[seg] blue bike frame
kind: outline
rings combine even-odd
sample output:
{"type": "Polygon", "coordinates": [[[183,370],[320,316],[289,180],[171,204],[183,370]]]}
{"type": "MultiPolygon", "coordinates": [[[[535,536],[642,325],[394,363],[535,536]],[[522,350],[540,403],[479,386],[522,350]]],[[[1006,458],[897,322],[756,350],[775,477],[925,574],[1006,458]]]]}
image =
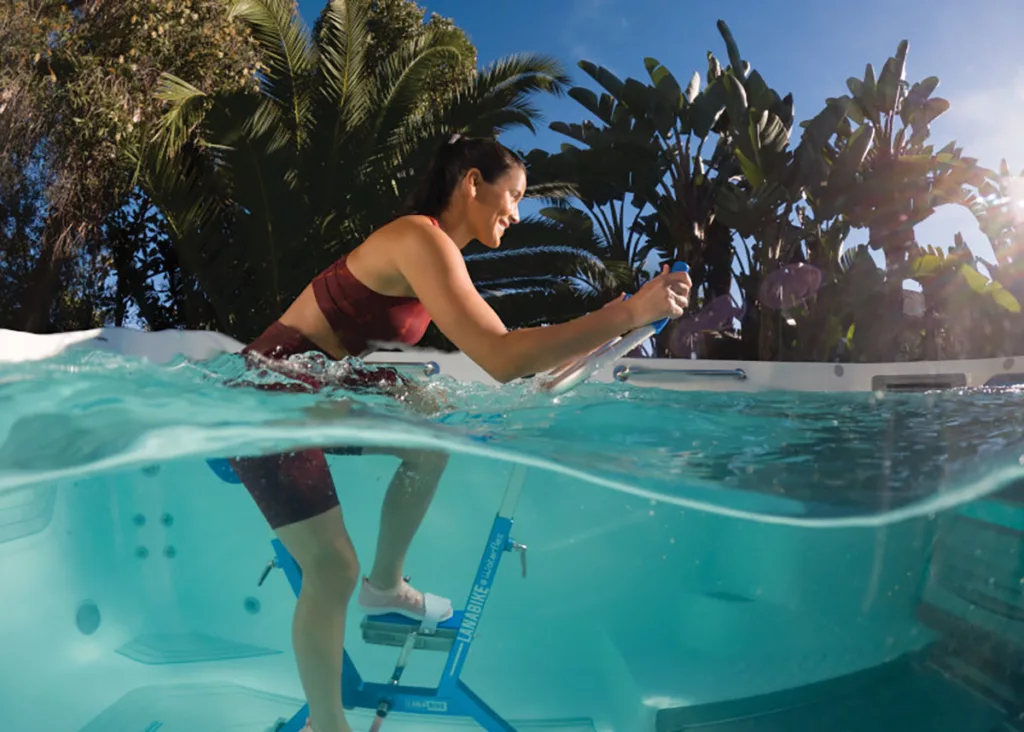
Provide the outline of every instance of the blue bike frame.
{"type": "MultiPolygon", "coordinates": [[[[432,631],[420,630],[418,622],[394,614],[375,616],[374,620],[386,623],[409,633],[390,682],[381,683],[364,680],[347,652],[344,652],[341,691],[344,708],[374,709],[378,717],[377,726],[391,711],[429,715],[472,718],[487,732],[515,732],[514,728],[470,689],[460,677],[489,597],[502,556],[506,551],[519,551],[523,558],[523,573],[525,577],[525,547],[511,539],[512,519],[525,477],[526,467],[515,464],[501,506],[496,515],[464,609],[453,612],[452,618],[438,625],[437,629],[456,633],[437,688],[403,686],[399,682],[417,635],[430,636],[432,631]]],[[[298,597],[302,580],[300,568],[278,538],[271,541],[275,554],[272,565],[283,569],[294,593],[298,597]]],[[[308,716],[308,705],[304,705],[278,732],[300,732],[308,716]]]]}

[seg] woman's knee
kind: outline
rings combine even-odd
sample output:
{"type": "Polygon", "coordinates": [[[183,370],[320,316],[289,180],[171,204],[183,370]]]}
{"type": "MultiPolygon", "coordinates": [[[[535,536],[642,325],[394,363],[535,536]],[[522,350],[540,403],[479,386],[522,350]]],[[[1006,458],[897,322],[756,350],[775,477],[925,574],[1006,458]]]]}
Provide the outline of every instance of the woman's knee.
{"type": "Polygon", "coordinates": [[[399,458],[406,468],[410,468],[419,474],[435,474],[440,475],[446,469],[449,459],[449,452],[417,448],[407,448],[390,446],[382,447],[373,446],[362,449],[362,455],[385,455],[399,458]]]}
{"type": "Polygon", "coordinates": [[[334,539],[322,542],[299,562],[303,575],[303,584],[309,582],[332,593],[347,597],[351,595],[360,580],[360,568],[358,558],[353,547],[346,537],[338,537],[334,539]]]}
{"type": "Polygon", "coordinates": [[[438,471],[442,471],[446,468],[449,458],[449,453],[441,451],[418,449],[402,450],[399,456],[405,462],[416,466],[423,470],[438,471]]]}

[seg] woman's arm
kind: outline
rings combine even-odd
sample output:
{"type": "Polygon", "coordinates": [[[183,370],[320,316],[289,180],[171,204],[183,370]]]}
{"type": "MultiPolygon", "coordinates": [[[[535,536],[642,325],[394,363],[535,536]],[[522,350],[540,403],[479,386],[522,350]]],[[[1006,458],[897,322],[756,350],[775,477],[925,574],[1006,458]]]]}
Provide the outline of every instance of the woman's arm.
{"type": "MultiPolygon", "coordinates": [[[[553,372],[570,366],[591,355],[596,352],[610,341],[606,341],[596,346],[588,348],[578,353],[572,355],[566,360],[549,370],[553,372]]],[[[626,296],[623,294],[617,298],[603,305],[602,308],[615,306],[618,303],[622,302],[626,296]]]]}
{"type": "Polygon", "coordinates": [[[525,376],[550,370],[581,354],[594,350],[610,339],[638,327],[665,317],[677,318],[686,306],[690,281],[686,273],[662,274],[650,281],[632,299],[615,301],[600,309],[565,323],[508,331],[495,312],[477,291],[470,278],[461,252],[441,230],[407,221],[402,243],[396,254],[396,265],[439,328],[453,344],[499,382],[506,382],[525,376]]]}

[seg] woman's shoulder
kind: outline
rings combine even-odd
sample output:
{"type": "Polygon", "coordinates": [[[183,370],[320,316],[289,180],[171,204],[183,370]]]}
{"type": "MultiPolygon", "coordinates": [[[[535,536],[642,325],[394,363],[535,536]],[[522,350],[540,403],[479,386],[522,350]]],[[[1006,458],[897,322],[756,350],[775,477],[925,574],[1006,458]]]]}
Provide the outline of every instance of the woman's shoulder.
{"type": "Polygon", "coordinates": [[[425,250],[429,251],[446,250],[455,246],[449,236],[441,229],[435,217],[419,214],[406,214],[398,217],[376,230],[366,243],[371,244],[378,242],[390,250],[425,250]]]}
{"type": "Polygon", "coordinates": [[[418,229],[427,231],[435,229],[440,230],[438,222],[435,217],[427,215],[414,213],[400,215],[381,228],[380,231],[391,228],[397,230],[403,230],[408,231],[412,229],[418,229]]]}
{"type": "Polygon", "coordinates": [[[398,217],[379,227],[372,234],[350,253],[349,265],[363,272],[365,276],[370,277],[369,272],[401,272],[409,266],[432,269],[439,266],[446,270],[465,266],[460,252],[451,239],[429,216],[411,214],[398,217]]]}

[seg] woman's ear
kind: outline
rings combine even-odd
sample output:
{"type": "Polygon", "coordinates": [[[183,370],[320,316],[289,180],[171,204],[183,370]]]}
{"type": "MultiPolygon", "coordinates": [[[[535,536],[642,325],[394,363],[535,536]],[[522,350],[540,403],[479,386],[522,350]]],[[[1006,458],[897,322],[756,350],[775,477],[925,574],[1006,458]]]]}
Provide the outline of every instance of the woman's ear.
{"type": "Polygon", "coordinates": [[[475,198],[478,193],[483,181],[482,175],[478,169],[473,168],[467,172],[465,180],[468,186],[467,192],[470,196],[475,198]]]}

